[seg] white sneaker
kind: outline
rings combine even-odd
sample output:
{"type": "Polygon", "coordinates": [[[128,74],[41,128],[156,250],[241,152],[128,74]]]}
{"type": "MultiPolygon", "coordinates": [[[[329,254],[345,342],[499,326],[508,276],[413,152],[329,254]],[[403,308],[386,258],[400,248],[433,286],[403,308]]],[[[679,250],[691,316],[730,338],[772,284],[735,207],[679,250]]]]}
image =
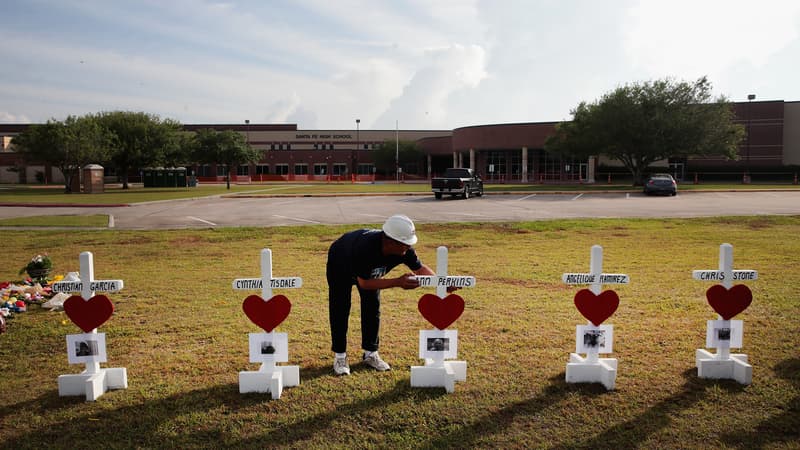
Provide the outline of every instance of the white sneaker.
{"type": "Polygon", "coordinates": [[[350,375],[350,370],[349,365],[346,357],[341,358],[335,357],[333,367],[334,374],[338,376],[345,375],[350,375]]]}
{"type": "Polygon", "coordinates": [[[364,355],[363,358],[363,362],[367,365],[378,371],[386,371],[391,370],[391,366],[389,364],[382,360],[378,353],[379,352],[373,352],[370,356],[364,355]]]}

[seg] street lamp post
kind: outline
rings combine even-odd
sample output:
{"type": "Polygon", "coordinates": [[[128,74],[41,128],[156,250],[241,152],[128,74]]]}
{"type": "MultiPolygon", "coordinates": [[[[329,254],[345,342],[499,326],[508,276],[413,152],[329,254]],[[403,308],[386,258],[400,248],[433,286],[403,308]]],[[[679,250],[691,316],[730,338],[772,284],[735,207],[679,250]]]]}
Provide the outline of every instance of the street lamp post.
{"type": "Polygon", "coordinates": [[[360,145],[360,119],[357,118],[356,121],[357,132],[356,147],[351,157],[352,161],[352,169],[351,173],[352,181],[355,182],[357,170],[357,152],[360,145]]]}
{"type": "Polygon", "coordinates": [[[743,181],[744,184],[750,184],[750,177],[749,173],[750,165],[750,153],[751,131],[751,102],[756,98],[756,94],[749,94],[747,97],[748,101],[747,124],[747,131],[746,166],[745,173],[743,181]]]}
{"type": "Polygon", "coordinates": [[[399,183],[400,181],[400,177],[399,154],[399,120],[396,120],[396,151],[395,155],[396,169],[396,182],[399,183]]]}
{"type": "Polygon", "coordinates": [[[249,119],[245,119],[246,129],[246,143],[247,147],[250,147],[249,133],[250,129],[250,121],[249,119]]]}

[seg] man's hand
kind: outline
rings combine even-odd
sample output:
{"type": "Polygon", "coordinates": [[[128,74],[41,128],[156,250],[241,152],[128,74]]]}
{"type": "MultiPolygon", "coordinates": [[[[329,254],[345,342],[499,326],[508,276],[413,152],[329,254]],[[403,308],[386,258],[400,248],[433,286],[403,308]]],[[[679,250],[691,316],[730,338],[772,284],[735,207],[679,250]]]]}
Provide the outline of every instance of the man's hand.
{"type": "Polygon", "coordinates": [[[413,274],[407,273],[395,279],[396,283],[396,286],[400,287],[407,290],[412,289],[419,287],[419,282],[413,274]]]}

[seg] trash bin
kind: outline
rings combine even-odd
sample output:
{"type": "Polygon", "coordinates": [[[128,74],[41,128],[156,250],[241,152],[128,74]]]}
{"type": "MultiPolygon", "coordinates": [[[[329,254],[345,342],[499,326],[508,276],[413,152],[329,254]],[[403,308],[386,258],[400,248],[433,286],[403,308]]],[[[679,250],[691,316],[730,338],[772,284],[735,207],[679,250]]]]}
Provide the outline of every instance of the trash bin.
{"type": "Polygon", "coordinates": [[[83,183],[84,193],[104,193],[104,169],[102,166],[95,164],[89,164],[83,168],[83,183]]]}

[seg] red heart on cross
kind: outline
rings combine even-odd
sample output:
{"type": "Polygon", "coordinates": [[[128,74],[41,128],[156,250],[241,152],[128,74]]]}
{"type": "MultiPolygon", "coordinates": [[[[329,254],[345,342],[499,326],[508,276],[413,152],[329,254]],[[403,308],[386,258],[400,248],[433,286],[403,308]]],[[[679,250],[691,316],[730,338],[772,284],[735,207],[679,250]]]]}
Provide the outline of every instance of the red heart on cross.
{"type": "Polygon", "coordinates": [[[575,294],[574,302],[580,313],[594,325],[598,326],[611,316],[617,310],[619,303],[619,298],[616,292],[612,290],[607,290],[598,295],[594,294],[590,289],[582,289],[575,294]]]}
{"type": "Polygon", "coordinates": [[[114,307],[111,301],[104,295],[96,295],[87,300],[78,295],[73,295],[64,301],[63,306],[65,312],[72,322],[87,333],[98,327],[107,321],[113,313],[114,307]]]}
{"type": "Polygon", "coordinates": [[[248,318],[255,324],[269,333],[286,319],[291,310],[291,304],[287,297],[283,295],[276,295],[266,301],[258,295],[250,295],[243,302],[243,309],[248,318]]]}
{"type": "Polygon", "coordinates": [[[709,288],[706,293],[707,301],[718,314],[725,320],[729,320],[746,309],[752,301],[752,291],[746,286],[741,284],[732,286],[731,289],[727,289],[722,285],[717,284],[709,288]]]}
{"type": "Polygon", "coordinates": [[[418,308],[423,317],[438,329],[443,330],[456,321],[464,311],[465,305],[464,300],[459,296],[455,294],[451,294],[441,298],[433,294],[424,294],[420,299],[418,303],[418,308]]]}

